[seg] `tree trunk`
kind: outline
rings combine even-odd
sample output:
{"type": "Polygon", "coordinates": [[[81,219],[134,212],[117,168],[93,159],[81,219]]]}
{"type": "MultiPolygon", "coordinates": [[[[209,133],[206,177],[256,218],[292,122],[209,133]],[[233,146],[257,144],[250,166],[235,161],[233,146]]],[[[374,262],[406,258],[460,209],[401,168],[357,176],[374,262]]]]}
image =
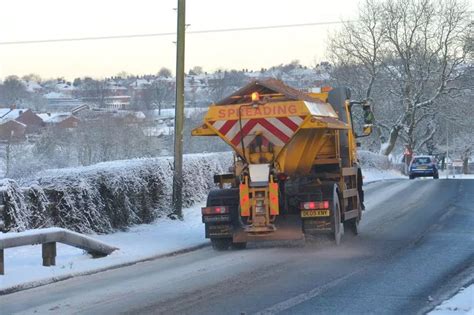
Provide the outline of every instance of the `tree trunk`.
{"type": "Polygon", "coordinates": [[[464,157],[463,162],[463,174],[469,174],[469,159],[468,157],[464,157]]]}
{"type": "Polygon", "coordinates": [[[5,153],[6,153],[5,159],[6,169],[5,173],[5,177],[7,177],[10,175],[11,165],[11,137],[10,137],[7,144],[5,153]]]}
{"type": "Polygon", "coordinates": [[[401,127],[399,126],[393,126],[391,130],[390,129],[390,134],[389,139],[386,146],[382,147],[381,152],[381,154],[388,156],[393,150],[395,146],[401,127]]]}
{"type": "Polygon", "coordinates": [[[471,151],[472,152],[470,147],[469,147],[465,149],[461,157],[463,164],[462,168],[463,174],[469,174],[469,159],[471,155],[471,151]]]}

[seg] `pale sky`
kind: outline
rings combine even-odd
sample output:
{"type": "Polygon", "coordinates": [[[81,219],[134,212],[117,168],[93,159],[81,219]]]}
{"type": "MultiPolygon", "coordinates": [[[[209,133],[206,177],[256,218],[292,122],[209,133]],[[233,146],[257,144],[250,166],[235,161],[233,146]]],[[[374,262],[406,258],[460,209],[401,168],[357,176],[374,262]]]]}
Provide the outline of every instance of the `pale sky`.
{"type": "MultiPolygon", "coordinates": [[[[53,0],[0,0],[0,42],[31,40],[173,32],[176,28],[176,0],[87,0],[75,1],[53,0]]],[[[17,45],[0,45],[0,78],[13,74],[21,76],[30,73],[38,73],[42,78],[63,77],[69,79],[87,75],[97,77],[111,76],[123,71],[135,74],[154,74],[163,66],[175,70],[175,36],[157,37],[17,45]]],[[[325,60],[327,33],[337,29],[338,25],[325,25],[280,29],[201,34],[188,34],[186,38],[186,69],[201,65],[206,72],[218,69],[241,68],[256,69],[290,62],[296,58],[303,64],[311,66],[317,61],[325,60]]],[[[335,21],[356,19],[359,0],[186,0],[186,23],[190,25],[187,30],[197,31],[201,30],[335,21]]]]}

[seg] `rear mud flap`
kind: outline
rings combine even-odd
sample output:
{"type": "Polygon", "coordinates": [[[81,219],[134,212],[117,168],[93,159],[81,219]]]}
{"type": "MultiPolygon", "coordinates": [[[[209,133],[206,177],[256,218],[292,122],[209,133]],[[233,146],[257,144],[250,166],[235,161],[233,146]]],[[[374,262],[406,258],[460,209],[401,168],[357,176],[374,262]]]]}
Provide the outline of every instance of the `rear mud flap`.
{"type": "Polygon", "coordinates": [[[329,233],[332,232],[331,223],[330,219],[304,219],[303,222],[303,227],[304,233],[311,234],[325,233],[329,233]]]}
{"type": "Polygon", "coordinates": [[[276,231],[272,232],[259,234],[246,233],[242,227],[236,228],[233,235],[233,242],[236,243],[259,240],[299,240],[304,239],[304,236],[302,228],[302,221],[299,215],[287,215],[283,216],[279,216],[275,222],[276,231]]]}

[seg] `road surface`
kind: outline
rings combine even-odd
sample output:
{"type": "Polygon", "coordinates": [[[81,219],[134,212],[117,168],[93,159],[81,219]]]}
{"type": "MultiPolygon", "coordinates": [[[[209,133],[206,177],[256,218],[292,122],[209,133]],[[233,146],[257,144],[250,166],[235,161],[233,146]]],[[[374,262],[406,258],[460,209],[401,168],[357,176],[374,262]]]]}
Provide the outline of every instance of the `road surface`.
{"type": "Polygon", "coordinates": [[[414,314],[427,307],[433,294],[459,274],[472,266],[474,255],[474,180],[443,180],[421,179],[412,181],[396,180],[369,184],[366,189],[367,210],[364,214],[360,236],[346,237],[338,248],[328,243],[283,242],[250,244],[248,250],[216,252],[209,247],[189,253],[142,263],[93,275],[80,277],[0,297],[1,314],[21,313],[34,314],[223,314],[414,314]]]}

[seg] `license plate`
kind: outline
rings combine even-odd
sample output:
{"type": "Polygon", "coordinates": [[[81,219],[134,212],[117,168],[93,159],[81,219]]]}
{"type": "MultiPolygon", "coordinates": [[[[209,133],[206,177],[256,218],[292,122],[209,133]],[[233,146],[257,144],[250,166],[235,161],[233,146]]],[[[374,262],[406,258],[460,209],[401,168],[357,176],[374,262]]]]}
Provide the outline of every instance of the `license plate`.
{"type": "Polygon", "coordinates": [[[330,211],[328,210],[304,210],[302,211],[301,212],[301,217],[305,218],[308,217],[325,217],[330,216],[330,211]]]}

